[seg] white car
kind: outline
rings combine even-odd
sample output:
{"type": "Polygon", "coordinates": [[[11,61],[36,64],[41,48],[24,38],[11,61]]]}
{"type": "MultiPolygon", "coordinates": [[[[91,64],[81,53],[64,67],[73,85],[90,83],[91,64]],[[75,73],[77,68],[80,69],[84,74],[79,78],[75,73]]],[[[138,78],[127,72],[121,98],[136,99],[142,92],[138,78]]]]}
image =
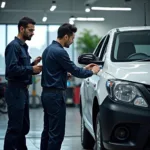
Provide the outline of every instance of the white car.
{"type": "Polygon", "coordinates": [[[78,61],[80,64],[84,64],[95,63],[100,65],[101,69],[98,74],[88,78],[84,79],[81,85],[80,94],[81,105],[80,109],[81,113],[81,141],[84,149],[92,149],[93,147],[97,150],[146,150],[150,149],[150,27],[143,27],[131,27],[119,28],[113,29],[106,34],[102,39],[92,54],[83,54],[79,56],[78,61]]]}

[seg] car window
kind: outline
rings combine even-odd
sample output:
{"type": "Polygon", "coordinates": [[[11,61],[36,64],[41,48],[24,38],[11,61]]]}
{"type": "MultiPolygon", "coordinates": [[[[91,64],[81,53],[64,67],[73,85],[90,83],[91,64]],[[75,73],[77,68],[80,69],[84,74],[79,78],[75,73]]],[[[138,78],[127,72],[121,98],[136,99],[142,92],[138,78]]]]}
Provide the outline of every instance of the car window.
{"type": "Polygon", "coordinates": [[[108,41],[109,43],[109,37],[111,36],[107,35],[103,44],[101,48],[99,56],[99,60],[103,61],[104,60],[107,49],[108,41]]]}
{"type": "Polygon", "coordinates": [[[131,61],[145,59],[150,59],[150,30],[144,30],[142,31],[136,31],[120,32],[115,35],[115,36],[113,47],[112,54],[111,56],[113,61],[131,61]]]}
{"type": "Polygon", "coordinates": [[[101,40],[98,44],[96,48],[93,53],[94,55],[98,57],[101,49],[105,40],[106,36],[105,37],[101,39],[101,40]]]}

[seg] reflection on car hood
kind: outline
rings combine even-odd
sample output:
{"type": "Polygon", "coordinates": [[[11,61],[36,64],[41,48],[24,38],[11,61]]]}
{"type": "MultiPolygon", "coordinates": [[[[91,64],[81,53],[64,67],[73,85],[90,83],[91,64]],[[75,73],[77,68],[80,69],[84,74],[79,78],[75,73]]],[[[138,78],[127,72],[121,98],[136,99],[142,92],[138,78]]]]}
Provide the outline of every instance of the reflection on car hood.
{"type": "Polygon", "coordinates": [[[108,65],[108,69],[107,73],[111,74],[112,75],[117,79],[119,79],[131,81],[135,82],[142,83],[150,85],[150,62],[127,62],[129,63],[125,62],[120,63],[116,62],[118,63],[111,63],[111,65],[108,65]]]}

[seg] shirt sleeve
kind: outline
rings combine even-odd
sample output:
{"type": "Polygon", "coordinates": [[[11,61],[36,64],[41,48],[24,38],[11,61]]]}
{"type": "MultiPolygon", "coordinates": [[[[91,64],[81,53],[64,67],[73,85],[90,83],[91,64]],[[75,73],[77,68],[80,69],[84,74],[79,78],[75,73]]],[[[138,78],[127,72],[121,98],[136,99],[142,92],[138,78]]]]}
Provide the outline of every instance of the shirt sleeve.
{"type": "MultiPolygon", "coordinates": [[[[34,66],[34,64],[35,66],[34,61],[29,65],[34,66]]],[[[36,75],[40,73],[36,73],[32,72],[32,75],[36,75]]],[[[30,55],[30,57],[31,57],[31,56],[30,55]]]]}
{"type": "Polygon", "coordinates": [[[34,66],[34,64],[35,66],[34,61],[29,65],[34,66]]]}
{"type": "Polygon", "coordinates": [[[19,64],[19,50],[20,48],[16,45],[18,44],[13,44],[15,43],[8,45],[6,48],[5,55],[5,59],[7,72],[10,77],[13,76],[20,76],[27,75],[31,74],[32,76],[33,71],[33,67],[31,66],[23,66],[19,64]]]}
{"type": "Polygon", "coordinates": [[[63,49],[59,50],[56,52],[56,59],[61,66],[68,72],[69,72],[74,76],[80,78],[85,78],[89,77],[93,75],[93,72],[91,70],[87,70],[76,66],[73,62],[74,61],[71,61],[67,52],[63,49]]]}

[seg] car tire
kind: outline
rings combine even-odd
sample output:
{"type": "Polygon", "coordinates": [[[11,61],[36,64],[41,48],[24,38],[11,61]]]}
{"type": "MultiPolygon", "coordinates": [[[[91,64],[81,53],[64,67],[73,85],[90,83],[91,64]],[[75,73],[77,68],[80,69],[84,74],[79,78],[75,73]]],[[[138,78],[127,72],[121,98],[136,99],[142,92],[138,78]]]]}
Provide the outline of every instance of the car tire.
{"type": "Polygon", "coordinates": [[[94,145],[95,142],[93,138],[87,129],[86,129],[84,120],[82,116],[81,117],[81,142],[84,149],[93,149],[94,145]]]}
{"type": "Polygon", "coordinates": [[[95,143],[94,150],[106,150],[104,147],[102,137],[102,131],[101,130],[99,118],[100,118],[100,113],[98,113],[96,119],[96,125],[95,130],[96,128],[95,132],[96,130],[95,135],[95,139],[96,139],[95,143]]]}

